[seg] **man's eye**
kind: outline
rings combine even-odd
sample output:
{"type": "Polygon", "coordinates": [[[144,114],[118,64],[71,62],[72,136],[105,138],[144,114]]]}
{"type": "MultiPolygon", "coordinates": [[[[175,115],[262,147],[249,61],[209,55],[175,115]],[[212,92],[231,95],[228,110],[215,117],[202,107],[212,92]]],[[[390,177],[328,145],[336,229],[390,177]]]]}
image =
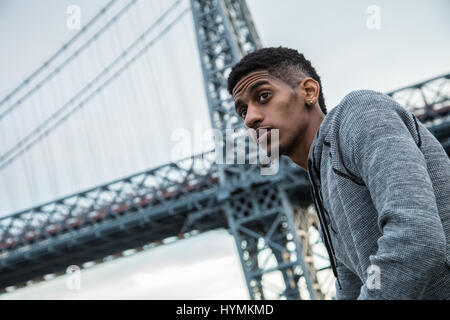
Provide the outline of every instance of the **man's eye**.
{"type": "Polygon", "coordinates": [[[240,117],[244,119],[246,115],[247,109],[248,108],[243,107],[239,112],[240,117]]]}
{"type": "Polygon", "coordinates": [[[259,96],[259,101],[262,102],[266,101],[269,98],[270,94],[269,92],[263,92],[265,93],[261,93],[259,96]]]}

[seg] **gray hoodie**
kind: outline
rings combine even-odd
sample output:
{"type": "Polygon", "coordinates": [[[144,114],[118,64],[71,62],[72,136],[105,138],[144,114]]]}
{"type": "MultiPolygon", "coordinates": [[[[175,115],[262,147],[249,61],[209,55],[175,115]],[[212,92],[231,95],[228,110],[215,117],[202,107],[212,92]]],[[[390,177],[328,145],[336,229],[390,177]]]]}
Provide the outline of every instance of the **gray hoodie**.
{"type": "Polygon", "coordinates": [[[325,116],[311,145],[308,158],[308,173],[312,187],[312,193],[321,224],[321,234],[327,248],[337,280],[337,299],[450,299],[450,160],[442,146],[424,125],[389,96],[371,90],[358,90],[349,94],[325,116]]]}

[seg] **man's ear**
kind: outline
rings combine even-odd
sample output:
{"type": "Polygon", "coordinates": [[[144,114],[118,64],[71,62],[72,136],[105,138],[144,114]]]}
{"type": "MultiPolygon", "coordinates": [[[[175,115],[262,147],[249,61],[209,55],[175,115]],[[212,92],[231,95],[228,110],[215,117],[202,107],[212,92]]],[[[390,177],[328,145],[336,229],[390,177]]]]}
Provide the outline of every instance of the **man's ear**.
{"type": "Polygon", "coordinates": [[[314,103],[317,103],[319,95],[320,90],[320,86],[318,82],[312,78],[306,78],[302,80],[303,81],[299,84],[300,86],[301,84],[303,93],[304,93],[305,101],[314,101],[314,103]]]}

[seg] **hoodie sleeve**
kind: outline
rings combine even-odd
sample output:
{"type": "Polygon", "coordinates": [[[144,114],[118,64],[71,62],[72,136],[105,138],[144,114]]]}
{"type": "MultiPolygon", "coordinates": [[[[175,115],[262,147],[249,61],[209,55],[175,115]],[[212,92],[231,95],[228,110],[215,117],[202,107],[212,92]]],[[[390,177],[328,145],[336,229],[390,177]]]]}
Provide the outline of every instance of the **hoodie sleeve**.
{"type": "MultiPolygon", "coordinates": [[[[370,193],[374,205],[378,213],[377,222],[382,235],[378,240],[378,251],[369,257],[372,274],[368,275],[361,289],[358,299],[419,299],[433,272],[445,262],[446,239],[442,224],[439,216],[432,184],[424,157],[420,149],[420,132],[414,116],[389,97],[380,93],[359,93],[354,98],[344,118],[341,129],[351,147],[350,165],[363,179],[370,193]]],[[[361,255],[366,247],[362,242],[357,249],[361,255]]]]}

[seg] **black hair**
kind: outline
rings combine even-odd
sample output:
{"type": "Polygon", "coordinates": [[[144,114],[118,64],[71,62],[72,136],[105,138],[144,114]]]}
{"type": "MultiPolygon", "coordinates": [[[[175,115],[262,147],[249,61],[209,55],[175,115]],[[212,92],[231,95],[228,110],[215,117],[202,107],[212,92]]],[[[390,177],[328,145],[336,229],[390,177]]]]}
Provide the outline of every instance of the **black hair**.
{"type": "Polygon", "coordinates": [[[305,58],[303,54],[294,49],[281,47],[276,47],[262,48],[247,55],[240,60],[232,69],[228,79],[228,91],[231,95],[234,88],[239,81],[245,76],[254,71],[266,70],[271,75],[283,81],[294,88],[298,85],[300,79],[305,76],[310,77],[317,81],[320,87],[319,96],[319,105],[323,113],[327,115],[327,112],[320,78],[310,61],[305,58]]]}

